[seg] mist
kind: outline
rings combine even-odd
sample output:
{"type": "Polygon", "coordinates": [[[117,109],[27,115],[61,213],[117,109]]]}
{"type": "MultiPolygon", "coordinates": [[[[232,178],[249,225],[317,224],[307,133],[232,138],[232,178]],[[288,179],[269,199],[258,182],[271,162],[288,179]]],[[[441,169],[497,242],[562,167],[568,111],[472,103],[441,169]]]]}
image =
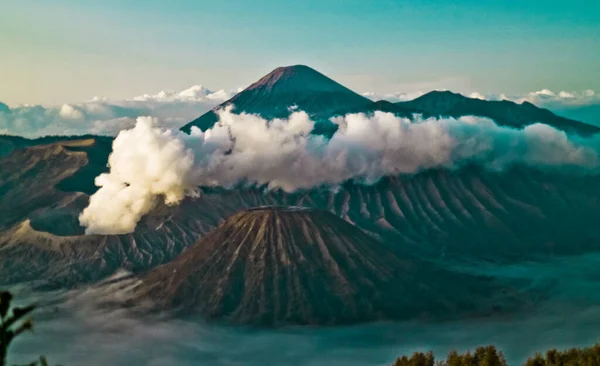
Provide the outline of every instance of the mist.
{"type": "Polygon", "coordinates": [[[33,315],[36,321],[36,332],[18,340],[10,355],[10,363],[30,361],[41,354],[47,355],[51,362],[69,365],[201,365],[389,365],[397,356],[414,352],[432,350],[439,356],[445,356],[449,350],[467,351],[481,345],[494,344],[504,352],[510,365],[517,365],[536,352],[553,347],[562,348],[591,345],[599,340],[600,318],[600,284],[597,280],[597,270],[600,266],[600,254],[587,254],[579,256],[558,258],[542,261],[508,265],[462,266],[455,269],[509,279],[521,279],[529,282],[532,289],[542,289],[550,295],[545,302],[525,313],[494,318],[437,323],[381,323],[335,328],[303,327],[263,330],[207,324],[197,319],[174,319],[135,315],[118,307],[106,307],[107,302],[118,303],[127,297],[128,286],[136,283],[115,284],[51,294],[16,293],[21,301],[54,298],[33,315]]]}
{"type": "Polygon", "coordinates": [[[79,217],[88,234],[121,234],[133,231],[138,221],[162,199],[168,204],[176,204],[187,196],[197,196],[201,186],[233,187],[240,184],[264,186],[268,189],[280,189],[288,192],[319,187],[334,187],[348,180],[371,184],[388,175],[411,174],[433,168],[455,169],[470,163],[477,163],[491,170],[501,171],[514,164],[523,164],[545,169],[568,169],[569,173],[596,173],[600,167],[600,135],[585,138],[567,134],[548,125],[536,123],[519,130],[496,125],[492,120],[470,116],[458,118],[424,119],[419,116],[409,119],[378,111],[371,115],[351,114],[331,119],[339,127],[330,139],[311,133],[316,123],[304,111],[295,111],[286,119],[265,120],[259,116],[243,113],[237,114],[229,107],[218,112],[219,119],[215,126],[204,132],[194,127],[189,136],[179,131],[157,127],[157,120],[149,117],[138,118],[136,127],[121,132],[115,140],[109,160],[110,172],[96,177],[95,184],[100,188],[90,199],[89,205],[79,217]]]}

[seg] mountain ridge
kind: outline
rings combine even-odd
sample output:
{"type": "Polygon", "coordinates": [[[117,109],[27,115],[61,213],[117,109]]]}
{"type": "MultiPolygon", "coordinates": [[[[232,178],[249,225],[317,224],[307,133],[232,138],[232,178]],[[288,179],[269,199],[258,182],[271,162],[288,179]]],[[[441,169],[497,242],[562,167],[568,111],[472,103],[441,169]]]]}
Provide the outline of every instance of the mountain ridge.
{"type": "Polygon", "coordinates": [[[461,94],[448,91],[432,91],[410,101],[398,102],[393,104],[402,107],[406,107],[420,110],[430,116],[458,118],[462,116],[471,115],[490,118],[498,124],[516,128],[522,128],[530,124],[538,122],[547,124],[563,131],[585,135],[600,133],[600,128],[586,123],[559,116],[547,109],[541,108],[529,102],[525,101],[520,104],[509,100],[491,101],[468,97],[461,94]]]}

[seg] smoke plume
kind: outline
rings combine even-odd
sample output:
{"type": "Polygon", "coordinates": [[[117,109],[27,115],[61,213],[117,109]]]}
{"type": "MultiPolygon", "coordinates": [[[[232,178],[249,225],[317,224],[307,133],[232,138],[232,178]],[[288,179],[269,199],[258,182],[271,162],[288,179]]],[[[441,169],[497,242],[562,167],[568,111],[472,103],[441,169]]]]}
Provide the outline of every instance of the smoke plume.
{"type": "Polygon", "coordinates": [[[588,172],[599,169],[600,136],[586,138],[570,136],[545,124],[534,124],[520,130],[499,126],[489,119],[474,117],[431,119],[397,117],[390,113],[376,112],[372,115],[352,114],[331,119],[339,128],[330,139],[312,134],[315,123],[304,111],[295,111],[286,119],[265,120],[259,116],[243,113],[235,115],[230,107],[218,112],[219,120],[214,127],[204,132],[194,128],[190,135],[157,127],[154,118],[138,118],[135,128],[121,132],[115,140],[109,160],[110,172],[96,177],[96,185],[101,188],[91,197],[89,205],[79,217],[88,234],[119,234],[133,231],[138,221],[162,199],[168,204],[176,204],[186,196],[197,195],[199,186],[215,186],[230,187],[241,184],[264,185],[271,189],[281,189],[289,192],[323,186],[334,186],[351,179],[370,184],[387,175],[408,174],[435,167],[456,168],[468,163],[478,163],[491,170],[502,170],[513,164],[523,164],[552,169],[568,167],[588,172]]]}

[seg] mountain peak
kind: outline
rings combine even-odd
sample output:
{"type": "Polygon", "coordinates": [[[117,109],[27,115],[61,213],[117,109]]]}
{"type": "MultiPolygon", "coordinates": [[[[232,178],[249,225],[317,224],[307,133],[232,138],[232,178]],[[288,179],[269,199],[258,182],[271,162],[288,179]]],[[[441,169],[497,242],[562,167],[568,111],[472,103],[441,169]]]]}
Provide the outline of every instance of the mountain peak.
{"type": "Polygon", "coordinates": [[[422,99],[431,98],[443,98],[455,100],[460,100],[467,99],[467,97],[459,93],[456,93],[449,90],[433,90],[417,98],[417,99],[422,98],[422,99]]]}
{"type": "Polygon", "coordinates": [[[319,72],[312,68],[306,65],[300,64],[295,64],[297,65],[282,66],[278,67],[272,71],[272,73],[277,72],[289,73],[302,72],[310,72],[319,73],[319,72]]]}
{"type": "Polygon", "coordinates": [[[522,106],[535,109],[542,109],[533,104],[527,101],[523,101],[521,104],[522,106]]]}
{"type": "Polygon", "coordinates": [[[287,92],[310,91],[320,91],[337,92],[335,91],[351,92],[351,91],[316,70],[305,65],[292,65],[286,66],[278,67],[248,87],[245,91],[258,90],[273,92],[287,92]]]}
{"type": "Polygon", "coordinates": [[[372,103],[370,100],[354,92],[312,68],[304,65],[290,65],[276,68],[232,98],[183,127],[182,130],[189,133],[192,126],[198,127],[203,131],[211,127],[217,122],[218,117],[214,111],[228,105],[234,105],[236,113],[247,113],[258,114],[267,119],[284,118],[289,115],[289,108],[293,106],[314,116],[330,115],[336,111],[362,107],[372,103]]]}

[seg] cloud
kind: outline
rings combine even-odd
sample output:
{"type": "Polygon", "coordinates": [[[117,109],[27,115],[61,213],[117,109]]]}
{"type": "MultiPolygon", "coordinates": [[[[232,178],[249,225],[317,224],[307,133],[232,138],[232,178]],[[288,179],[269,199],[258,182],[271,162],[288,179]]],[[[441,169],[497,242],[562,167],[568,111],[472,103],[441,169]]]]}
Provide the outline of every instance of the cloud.
{"type": "Polygon", "coordinates": [[[368,98],[374,101],[385,100],[392,102],[399,102],[412,100],[418,97],[423,95],[424,93],[420,91],[414,92],[400,92],[385,94],[381,94],[373,92],[368,92],[362,93],[363,96],[368,98]]]}
{"type": "Polygon", "coordinates": [[[486,98],[483,94],[476,92],[474,92],[470,94],[467,96],[474,99],[486,100],[486,98]]]}
{"type": "Polygon", "coordinates": [[[230,107],[218,112],[219,120],[214,127],[204,132],[195,127],[190,135],[157,126],[153,118],[140,118],[132,130],[122,131],[113,143],[113,151],[109,159],[110,172],[96,177],[96,185],[101,188],[91,197],[89,205],[79,217],[88,234],[119,234],[133,231],[137,222],[161,200],[173,205],[189,195],[198,195],[198,186],[213,186],[230,187],[241,184],[261,185],[290,192],[295,190],[337,185],[351,179],[369,184],[387,175],[409,174],[436,167],[455,168],[473,162],[494,170],[501,170],[516,163],[551,169],[567,167],[588,172],[600,169],[600,135],[589,138],[572,137],[547,125],[535,124],[519,130],[499,126],[489,119],[472,117],[438,119],[400,118],[390,113],[376,112],[372,115],[352,114],[332,119],[340,127],[330,139],[310,134],[315,124],[304,111],[295,111],[286,119],[265,120],[259,116],[243,113],[235,115],[230,107]]]}
{"type": "Polygon", "coordinates": [[[65,119],[68,119],[79,120],[83,118],[83,112],[76,108],[68,104],[64,104],[60,109],[59,112],[59,116],[65,119]]]}
{"type": "Polygon", "coordinates": [[[80,135],[85,134],[108,135],[116,135],[120,130],[132,128],[135,124],[135,119],[140,116],[151,116],[157,118],[157,123],[162,127],[177,128],[206,112],[231,97],[231,93],[222,90],[213,92],[200,85],[196,85],[182,91],[164,91],[151,95],[147,94],[124,100],[111,100],[106,98],[96,97],[91,100],[76,104],[65,104],[61,106],[47,107],[39,105],[24,105],[11,108],[4,104],[0,103],[0,134],[18,135],[30,138],[34,138],[49,135],[80,135]]]}
{"type": "Polygon", "coordinates": [[[162,91],[156,94],[152,95],[145,94],[141,96],[134,97],[133,100],[138,101],[172,102],[202,102],[208,100],[214,100],[220,103],[228,99],[232,96],[231,93],[225,92],[223,89],[216,92],[213,92],[201,85],[195,85],[180,92],[172,91],[162,91]]]}

